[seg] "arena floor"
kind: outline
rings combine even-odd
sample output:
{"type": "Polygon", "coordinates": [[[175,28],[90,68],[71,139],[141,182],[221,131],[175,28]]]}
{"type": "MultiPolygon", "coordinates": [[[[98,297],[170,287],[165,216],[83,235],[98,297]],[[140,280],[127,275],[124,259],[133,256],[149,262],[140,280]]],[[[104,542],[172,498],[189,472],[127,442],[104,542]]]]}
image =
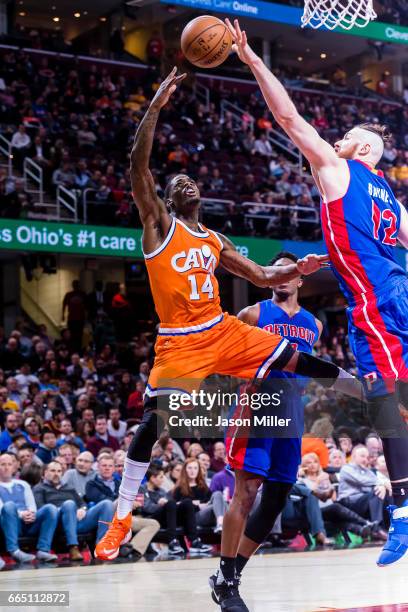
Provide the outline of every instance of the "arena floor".
{"type": "MultiPolygon", "coordinates": [[[[378,569],[374,563],[379,549],[367,549],[288,554],[258,555],[247,568],[241,591],[251,612],[320,612],[325,611],[408,612],[408,558],[387,569],[378,569]]],[[[145,563],[47,569],[10,571],[2,574],[0,590],[70,590],[70,609],[76,612],[198,612],[212,612],[220,609],[211,602],[207,585],[208,575],[219,565],[217,558],[145,563]]],[[[11,607],[1,606],[2,610],[44,610],[44,607],[11,607]]],[[[65,609],[51,606],[52,610],[65,609]]]]}

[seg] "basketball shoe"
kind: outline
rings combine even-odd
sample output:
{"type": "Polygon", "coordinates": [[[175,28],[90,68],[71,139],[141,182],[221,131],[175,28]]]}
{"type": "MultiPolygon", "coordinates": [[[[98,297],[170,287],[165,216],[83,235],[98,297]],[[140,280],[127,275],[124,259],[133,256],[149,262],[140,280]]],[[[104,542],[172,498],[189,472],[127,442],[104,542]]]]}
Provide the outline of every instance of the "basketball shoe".
{"type": "Polygon", "coordinates": [[[390,527],[387,540],[377,561],[378,566],[383,567],[396,562],[403,556],[408,549],[408,507],[405,502],[402,507],[399,508],[394,505],[391,505],[387,508],[390,514],[390,527]]]}
{"type": "Polygon", "coordinates": [[[220,606],[223,612],[250,612],[241,597],[239,592],[240,578],[235,578],[231,583],[224,580],[219,581],[219,570],[209,578],[209,585],[211,589],[211,595],[214,602],[220,606]]]}
{"type": "Polygon", "coordinates": [[[120,546],[127,543],[132,537],[131,525],[132,523],[132,515],[130,512],[124,519],[118,519],[116,512],[111,522],[108,523],[109,529],[97,544],[95,550],[95,557],[104,560],[114,560],[118,555],[120,546]]]}

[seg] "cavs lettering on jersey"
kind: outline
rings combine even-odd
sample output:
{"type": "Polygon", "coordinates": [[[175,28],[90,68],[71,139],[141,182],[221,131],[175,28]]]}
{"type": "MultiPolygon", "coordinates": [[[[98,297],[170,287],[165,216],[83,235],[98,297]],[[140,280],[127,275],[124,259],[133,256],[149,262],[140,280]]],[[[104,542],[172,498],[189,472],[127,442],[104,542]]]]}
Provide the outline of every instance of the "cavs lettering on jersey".
{"type": "Polygon", "coordinates": [[[222,314],[220,303],[218,282],[214,273],[219,261],[223,245],[217,234],[199,224],[200,232],[193,231],[179,219],[173,218],[167,237],[157,250],[145,256],[154,302],[160,321],[160,333],[180,333],[207,329],[221,320],[222,314]]]}

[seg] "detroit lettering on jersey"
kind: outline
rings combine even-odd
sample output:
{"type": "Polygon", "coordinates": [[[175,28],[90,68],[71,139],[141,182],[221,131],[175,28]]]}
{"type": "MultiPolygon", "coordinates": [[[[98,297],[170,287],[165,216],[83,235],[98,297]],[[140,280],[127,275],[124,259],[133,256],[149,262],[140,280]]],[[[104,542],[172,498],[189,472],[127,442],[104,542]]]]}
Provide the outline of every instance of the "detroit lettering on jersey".
{"type": "Polygon", "coordinates": [[[292,341],[296,339],[301,339],[308,343],[312,348],[317,338],[317,333],[305,327],[290,324],[280,323],[272,323],[264,326],[263,329],[271,333],[280,335],[291,340],[292,341]]]}

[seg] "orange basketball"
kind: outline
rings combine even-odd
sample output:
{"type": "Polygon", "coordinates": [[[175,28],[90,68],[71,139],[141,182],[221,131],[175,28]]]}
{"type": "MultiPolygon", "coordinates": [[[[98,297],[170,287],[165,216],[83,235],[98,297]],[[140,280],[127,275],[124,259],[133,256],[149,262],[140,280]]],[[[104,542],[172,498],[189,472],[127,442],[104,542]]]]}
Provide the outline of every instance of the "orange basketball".
{"type": "Polygon", "coordinates": [[[213,16],[205,15],[196,18],[188,23],[183,30],[181,37],[181,48],[186,58],[193,64],[202,68],[212,68],[218,66],[225,61],[231,50],[232,42],[232,38],[226,25],[219,19],[213,16]]]}

